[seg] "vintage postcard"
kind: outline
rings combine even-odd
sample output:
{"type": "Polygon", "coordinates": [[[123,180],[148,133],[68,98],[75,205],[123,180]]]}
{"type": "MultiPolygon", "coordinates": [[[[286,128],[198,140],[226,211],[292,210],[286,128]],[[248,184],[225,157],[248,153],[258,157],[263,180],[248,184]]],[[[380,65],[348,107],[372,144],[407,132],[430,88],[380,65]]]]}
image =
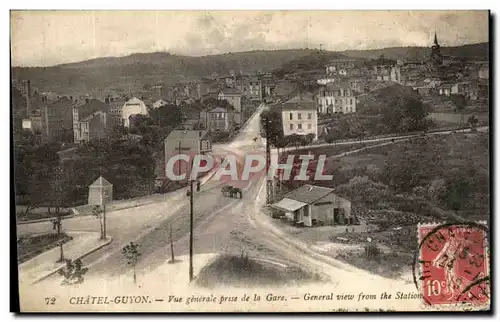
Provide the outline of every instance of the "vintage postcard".
{"type": "Polygon", "coordinates": [[[13,124],[15,215],[17,251],[19,303],[21,312],[317,312],[490,311],[490,118],[489,11],[11,11],[11,109],[13,124]]]}

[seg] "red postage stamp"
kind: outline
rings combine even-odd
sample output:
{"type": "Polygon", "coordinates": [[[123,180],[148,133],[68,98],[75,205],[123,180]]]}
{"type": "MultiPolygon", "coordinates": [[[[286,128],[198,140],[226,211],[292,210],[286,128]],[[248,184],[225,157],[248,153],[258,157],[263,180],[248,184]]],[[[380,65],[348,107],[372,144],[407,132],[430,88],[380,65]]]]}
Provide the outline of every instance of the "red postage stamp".
{"type": "Polygon", "coordinates": [[[488,231],[485,226],[475,223],[458,223],[456,224],[437,224],[419,225],[418,231],[419,241],[418,257],[414,270],[414,278],[416,286],[421,291],[425,304],[432,305],[467,304],[480,305],[488,305],[490,300],[488,231]]]}

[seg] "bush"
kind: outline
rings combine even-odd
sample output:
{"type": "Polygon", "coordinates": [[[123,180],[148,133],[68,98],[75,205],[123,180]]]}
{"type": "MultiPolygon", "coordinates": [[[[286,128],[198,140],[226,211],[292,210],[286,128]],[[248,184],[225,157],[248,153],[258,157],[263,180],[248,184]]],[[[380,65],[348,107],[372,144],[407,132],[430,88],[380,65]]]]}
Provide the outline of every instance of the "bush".
{"type": "Polygon", "coordinates": [[[370,242],[366,244],[364,248],[365,248],[365,253],[367,258],[371,260],[372,259],[378,259],[381,253],[381,252],[377,245],[373,243],[370,242]]]}

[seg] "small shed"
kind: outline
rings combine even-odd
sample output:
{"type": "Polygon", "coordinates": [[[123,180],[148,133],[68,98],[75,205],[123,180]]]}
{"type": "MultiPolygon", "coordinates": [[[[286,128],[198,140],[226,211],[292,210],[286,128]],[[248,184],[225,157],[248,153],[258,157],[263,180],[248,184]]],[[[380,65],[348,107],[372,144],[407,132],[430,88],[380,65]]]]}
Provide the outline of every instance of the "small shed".
{"type": "Polygon", "coordinates": [[[93,205],[101,205],[110,201],[113,200],[113,185],[108,181],[101,176],[89,186],[88,204],[93,205]]]}

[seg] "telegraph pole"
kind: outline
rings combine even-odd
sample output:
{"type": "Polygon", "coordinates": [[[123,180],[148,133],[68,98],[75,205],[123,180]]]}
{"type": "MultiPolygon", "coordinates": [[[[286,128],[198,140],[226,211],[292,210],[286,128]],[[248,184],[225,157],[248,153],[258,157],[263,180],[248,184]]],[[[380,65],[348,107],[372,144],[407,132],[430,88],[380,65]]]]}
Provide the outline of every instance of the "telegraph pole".
{"type": "MultiPolygon", "coordinates": [[[[179,140],[178,143],[178,153],[180,156],[181,152],[181,140],[179,140]]],[[[179,159],[178,164],[178,171],[179,171],[178,175],[182,174],[181,173],[181,163],[179,159]]]]}
{"type": "Polygon", "coordinates": [[[104,191],[103,209],[103,239],[105,240],[107,239],[106,230],[106,208],[107,194],[107,190],[104,191]]]}
{"type": "Polygon", "coordinates": [[[269,171],[271,164],[271,159],[270,136],[269,134],[270,124],[273,121],[270,121],[267,116],[265,119],[266,137],[266,181],[266,203],[267,205],[271,204],[273,200],[273,185],[272,178],[269,178],[269,171]]]}
{"type": "Polygon", "coordinates": [[[193,184],[193,180],[190,180],[190,236],[189,265],[189,273],[190,283],[193,279],[193,220],[194,214],[193,216],[194,201],[193,184]]]}
{"type": "Polygon", "coordinates": [[[190,177],[192,172],[193,162],[192,160],[191,165],[191,169],[189,174],[188,181],[190,187],[187,193],[190,199],[190,232],[189,255],[189,279],[191,283],[194,278],[193,269],[193,236],[194,234],[193,229],[194,223],[193,225],[194,217],[194,191],[193,186],[194,180],[190,177]]]}

